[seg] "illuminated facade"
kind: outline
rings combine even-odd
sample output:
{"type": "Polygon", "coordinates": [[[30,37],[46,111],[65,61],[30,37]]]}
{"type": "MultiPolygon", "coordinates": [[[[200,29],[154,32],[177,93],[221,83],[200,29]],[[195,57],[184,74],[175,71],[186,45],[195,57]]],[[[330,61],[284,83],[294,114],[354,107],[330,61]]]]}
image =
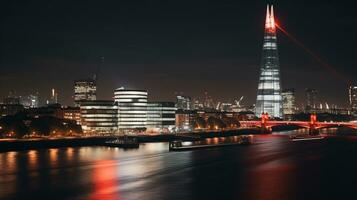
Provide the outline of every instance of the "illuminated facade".
{"type": "Polygon", "coordinates": [[[30,94],[30,95],[22,97],[21,97],[20,101],[21,101],[20,103],[26,108],[35,108],[39,107],[39,96],[38,94],[32,95],[34,94],[30,94]]]}
{"type": "Polygon", "coordinates": [[[145,130],[147,122],[147,100],[148,92],[145,90],[127,90],[123,88],[119,88],[115,90],[114,95],[115,102],[118,104],[119,113],[118,120],[118,125],[119,131],[123,132],[135,130],[145,130]]]}
{"type": "Polygon", "coordinates": [[[63,113],[63,118],[65,119],[77,121],[75,122],[80,125],[81,123],[81,115],[80,108],[76,107],[64,107],[61,109],[63,113]]]}
{"type": "Polygon", "coordinates": [[[155,132],[171,132],[175,127],[175,114],[176,110],[175,103],[173,102],[151,102],[147,104],[147,129],[150,133],[150,131],[155,132]]]}
{"type": "Polygon", "coordinates": [[[349,100],[350,104],[351,112],[352,115],[357,116],[357,86],[351,86],[349,89],[349,100]]]}
{"type": "Polygon", "coordinates": [[[187,96],[183,96],[179,95],[178,97],[177,95],[177,100],[176,105],[177,109],[182,110],[190,110],[192,109],[192,105],[191,98],[187,96]]]}
{"type": "Polygon", "coordinates": [[[177,131],[192,131],[195,125],[195,120],[197,117],[197,112],[193,111],[185,111],[179,110],[176,112],[175,119],[175,124],[177,131]]]}
{"type": "Polygon", "coordinates": [[[118,128],[118,107],[113,101],[101,100],[96,100],[94,101],[82,101],[80,105],[81,124],[84,134],[92,134],[94,135],[99,134],[113,134],[117,132],[118,128]]]}
{"type": "Polygon", "coordinates": [[[282,91],[283,107],[284,118],[287,119],[291,119],[292,115],[295,114],[296,108],[295,94],[295,90],[293,89],[286,89],[282,91]]]}
{"type": "Polygon", "coordinates": [[[87,80],[78,80],[74,82],[74,101],[76,106],[80,106],[79,103],[81,101],[85,100],[93,101],[91,100],[96,100],[96,84],[94,80],[89,79],[87,80]]]}
{"type": "Polygon", "coordinates": [[[278,50],[276,29],[274,15],[273,6],[268,5],[267,10],[264,41],[263,48],[263,52],[260,73],[256,104],[255,113],[259,118],[262,113],[268,113],[272,117],[279,118],[283,118],[282,101],[281,90],[280,75],[280,71],[278,50]]]}

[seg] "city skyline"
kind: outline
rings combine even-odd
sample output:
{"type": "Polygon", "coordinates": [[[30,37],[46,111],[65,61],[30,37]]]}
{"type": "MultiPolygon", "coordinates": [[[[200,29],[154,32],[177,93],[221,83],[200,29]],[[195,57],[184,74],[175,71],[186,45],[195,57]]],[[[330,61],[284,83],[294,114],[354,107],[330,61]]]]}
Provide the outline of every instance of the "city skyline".
{"type": "MultiPolygon", "coordinates": [[[[262,1],[256,4],[220,3],[206,3],[195,14],[194,9],[200,6],[194,3],[188,7],[171,3],[165,4],[149,3],[139,6],[128,3],[121,6],[123,13],[128,14],[128,9],[136,10],[126,21],[119,18],[120,14],[109,8],[108,15],[113,15],[115,20],[110,22],[109,16],[100,16],[89,13],[82,13],[79,17],[75,11],[81,6],[93,10],[95,6],[90,3],[83,5],[72,4],[71,20],[64,18],[60,11],[67,3],[19,4],[25,15],[9,18],[14,11],[11,7],[1,16],[5,19],[2,23],[6,28],[2,37],[1,58],[3,72],[0,78],[0,94],[5,97],[10,90],[16,90],[18,94],[25,95],[39,91],[42,99],[48,98],[53,87],[59,94],[59,101],[72,106],[73,98],[73,80],[89,78],[97,72],[97,67],[101,56],[105,57],[105,61],[98,76],[98,99],[112,99],[114,89],[123,86],[129,88],[150,90],[152,100],[174,100],[176,91],[192,97],[201,96],[206,90],[216,101],[221,101],[245,96],[245,104],[254,104],[255,100],[262,43],[261,38],[263,34],[261,28],[264,23],[264,9],[267,3],[262,1]],[[44,14],[50,15],[48,21],[41,19],[31,32],[18,32],[27,26],[12,27],[16,24],[24,25],[27,20],[36,19],[44,14]],[[50,34],[47,38],[39,31],[43,29],[57,30],[54,24],[63,22],[62,32],[50,34]],[[95,32],[88,32],[80,22],[84,23],[83,15],[95,20],[95,24],[89,28],[95,32]],[[167,24],[168,20],[174,20],[165,28],[157,28],[154,23],[167,24]],[[47,8],[39,13],[27,11],[25,8],[38,9],[47,8]],[[154,18],[144,19],[145,15],[156,10],[154,18]],[[121,48],[119,43],[125,39],[131,39],[121,48]],[[184,29],[184,33],[181,37],[176,31],[184,29]],[[139,38],[146,35],[151,42],[139,38]],[[215,15],[207,18],[211,11],[215,15]],[[147,34],[142,34],[141,30],[147,30],[147,34]],[[111,35],[109,39],[105,38],[106,34],[111,35]],[[144,25],[146,19],[150,25],[144,25]],[[135,36],[129,36],[130,30],[135,36]],[[23,19],[26,15],[31,19],[23,19]],[[193,26],[198,24],[201,29],[193,26]],[[213,12],[213,7],[219,8],[213,12]],[[201,19],[201,14],[206,19],[201,19]],[[167,19],[161,18],[167,15],[167,19]],[[115,45],[110,46],[114,41],[115,45]]],[[[296,4],[310,21],[306,25],[300,14],[287,3],[279,2],[274,5],[278,8],[277,17],[279,22],[297,37],[333,66],[339,66],[335,70],[352,80],[355,70],[354,61],[347,51],[355,41],[353,37],[349,45],[343,37],[338,37],[340,44],[329,40],[329,46],[320,45],[331,35],[352,34],[337,30],[332,30],[324,35],[319,34],[331,21],[337,24],[341,18],[338,13],[344,11],[341,7],[335,7],[333,3],[325,3],[320,14],[325,17],[326,21],[312,12],[315,4],[304,7],[300,2],[296,4]],[[311,25],[317,21],[321,22],[317,27],[311,25]],[[307,27],[303,33],[300,29],[303,25],[307,27]],[[335,50],[345,45],[346,49],[335,50]]],[[[296,88],[298,103],[304,102],[304,92],[306,88],[316,88],[324,101],[340,105],[347,105],[348,86],[326,70],[300,48],[295,45],[279,31],[279,40],[283,88],[296,88]],[[301,77],[305,80],[302,84],[301,77]]],[[[103,13],[109,6],[100,4],[98,8],[99,13],[103,13]]],[[[347,24],[341,25],[348,30],[354,28],[347,24]]],[[[355,16],[347,16],[351,20],[356,20],[355,16]]],[[[118,4],[109,4],[117,8],[118,4]]]]}
{"type": "Polygon", "coordinates": [[[246,2],[232,0],[163,1],[155,0],[129,1],[97,1],[41,0],[27,1],[5,1],[0,8],[0,199],[133,199],[188,199],[213,200],[246,199],[353,199],[357,176],[353,172],[357,167],[357,158],[354,154],[357,149],[357,60],[354,55],[357,44],[357,15],[351,2],[317,0],[312,2],[297,1],[257,0],[246,2]]]}

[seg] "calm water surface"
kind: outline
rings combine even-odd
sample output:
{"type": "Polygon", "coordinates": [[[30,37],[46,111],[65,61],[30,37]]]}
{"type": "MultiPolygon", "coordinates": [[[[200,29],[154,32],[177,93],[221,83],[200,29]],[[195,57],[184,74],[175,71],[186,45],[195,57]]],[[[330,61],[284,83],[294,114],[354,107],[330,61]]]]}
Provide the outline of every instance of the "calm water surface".
{"type": "Polygon", "coordinates": [[[126,200],[151,199],[299,199],[352,199],[356,199],[357,175],[357,137],[333,137],[323,140],[316,141],[294,142],[289,141],[287,135],[295,132],[283,132],[279,134],[255,136],[256,144],[248,146],[238,146],[179,152],[168,152],[168,143],[149,143],[140,145],[139,149],[126,151],[117,148],[97,147],[67,148],[0,153],[0,199],[122,199],[126,200]]]}

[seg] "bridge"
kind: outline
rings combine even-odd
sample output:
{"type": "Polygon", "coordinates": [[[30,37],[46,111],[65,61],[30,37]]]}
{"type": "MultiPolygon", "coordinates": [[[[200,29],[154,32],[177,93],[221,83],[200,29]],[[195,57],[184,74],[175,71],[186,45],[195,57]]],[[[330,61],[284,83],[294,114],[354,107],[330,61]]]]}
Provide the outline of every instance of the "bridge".
{"type": "Polygon", "coordinates": [[[270,122],[268,113],[263,113],[260,121],[240,121],[241,126],[244,127],[257,127],[261,128],[262,132],[271,132],[272,128],[272,127],[285,126],[296,126],[310,129],[310,133],[318,130],[322,128],[343,127],[348,127],[353,129],[357,129],[357,121],[351,122],[318,122],[317,119],[317,115],[315,114],[311,114],[310,117],[310,121],[271,121],[270,122]]]}

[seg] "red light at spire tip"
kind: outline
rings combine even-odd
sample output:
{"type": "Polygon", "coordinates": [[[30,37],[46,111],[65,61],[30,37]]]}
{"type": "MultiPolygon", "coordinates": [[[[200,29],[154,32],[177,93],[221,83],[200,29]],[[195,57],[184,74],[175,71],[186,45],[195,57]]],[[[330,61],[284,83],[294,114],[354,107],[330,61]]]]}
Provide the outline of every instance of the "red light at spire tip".
{"type": "Polygon", "coordinates": [[[273,5],[267,5],[267,11],[266,16],[265,29],[269,31],[270,32],[275,32],[275,25],[274,10],[273,5]]]}
{"type": "Polygon", "coordinates": [[[271,5],[270,20],[271,24],[271,28],[274,29],[275,29],[275,25],[274,10],[273,5],[271,5]]]}

